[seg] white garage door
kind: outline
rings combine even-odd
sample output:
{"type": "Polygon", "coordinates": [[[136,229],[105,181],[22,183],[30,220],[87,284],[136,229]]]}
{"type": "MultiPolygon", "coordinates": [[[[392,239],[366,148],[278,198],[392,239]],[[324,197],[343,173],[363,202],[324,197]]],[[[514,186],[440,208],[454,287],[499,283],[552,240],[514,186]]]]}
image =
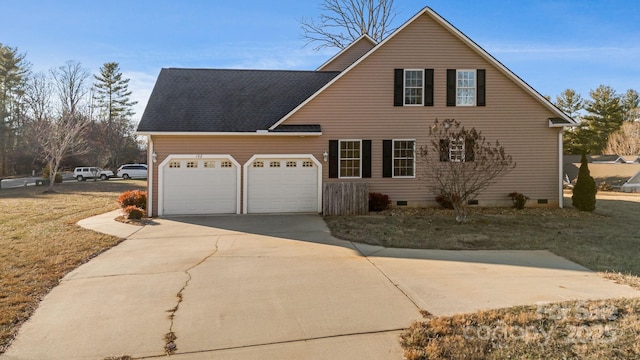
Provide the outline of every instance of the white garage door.
{"type": "Polygon", "coordinates": [[[238,200],[238,166],[229,158],[170,158],[164,165],[162,169],[162,197],[161,204],[163,208],[162,215],[213,214],[236,213],[238,200]]]}
{"type": "Polygon", "coordinates": [[[319,166],[309,158],[263,158],[257,157],[247,164],[246,170],[247,182],[247,212],[254,213],[301,212],[318,212],[318,182],[319,166]]]}

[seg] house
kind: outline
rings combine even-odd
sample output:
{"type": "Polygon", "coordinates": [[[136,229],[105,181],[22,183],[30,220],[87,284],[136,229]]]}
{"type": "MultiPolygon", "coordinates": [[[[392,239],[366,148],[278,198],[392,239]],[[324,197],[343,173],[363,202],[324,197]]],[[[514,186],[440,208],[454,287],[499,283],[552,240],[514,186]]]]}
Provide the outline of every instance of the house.
{"type": "MultiPolygon", "coordinates": [[[[597,184],[605,183],[611,185],[614,189],[618,189],[623,184],[628,181],[640,171],[640,163],[635,161],[636,157],[630,156],[606,155],[588,155],[587,158],[590,174],[594,179],[597,184]]],[[[578,175],[581,164],[581,155],[565,154],[563,158],[563,166],[566,177],[572,182],[576,180],[578,175]]]]}
{"type": "MultiPolygon", "coordinates": [[[[516,168],[477,197],[478,206],[507,206],[512,203],[507,194],[516,191],[529,196],[531,206],[562,207],[562,130],[575,122],[465,35],[431,9],[426,7],[378,45],[365,35],[314,71],[188,69],[162,68],[138,128],[138,134],[148,137],[149,189],[149,215],[154,216],[185,214],[302,212],[322,212],[322,184],[334,182],[366,182],[370,191],[388,194],[394,206],[421,206],[435,204],[435,197],[420,176],[420,159],[415,150],[427,143],[428,129],[435,119],[455,119],[468,128],[474,127],[491,141],[499,140],[517,164],[516,168]]],[[[449,148],[444,160],[455,160],[456,153],[464,153],[464,143],[455,148],[449,148]]]]}

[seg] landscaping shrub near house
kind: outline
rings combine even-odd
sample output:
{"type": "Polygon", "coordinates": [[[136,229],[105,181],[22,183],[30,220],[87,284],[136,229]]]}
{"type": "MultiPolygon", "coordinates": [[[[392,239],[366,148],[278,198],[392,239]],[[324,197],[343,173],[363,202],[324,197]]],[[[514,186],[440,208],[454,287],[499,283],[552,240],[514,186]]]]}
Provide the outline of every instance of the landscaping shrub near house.
{"type": "Polygon", "coordinates": [[[388,209],[390,202],[389,196],[384,194],[378,193],[369,193],[369,211],[376,211],[374,212],[382,211],[388,209]]]}
{"type": "Polygon", "coordinates": [[[141,219],[144,215],[145,211],[142,209],[134,205],[126,206],[123,210],[126,215],[126,218],[130,220],[137,220],[141,219]]]}
{"type": "Polygon", "coordinates": [[[118,202],[122,208],[126,210],[127,207],[132,206],[136,207],[142,210],[146,210],[147,196],[147,192],[138,190],[130,190],[132,191],[127,191],[121,194],[118,199],[118,202]]]}
{"type": "Polygon", "coordinates": [[[516,209],[521,210],[525,207],[526,203],[530,198],[525,195],[521,193],[515,192],[513,192],[508,195],[510,196],[516,209]]]}

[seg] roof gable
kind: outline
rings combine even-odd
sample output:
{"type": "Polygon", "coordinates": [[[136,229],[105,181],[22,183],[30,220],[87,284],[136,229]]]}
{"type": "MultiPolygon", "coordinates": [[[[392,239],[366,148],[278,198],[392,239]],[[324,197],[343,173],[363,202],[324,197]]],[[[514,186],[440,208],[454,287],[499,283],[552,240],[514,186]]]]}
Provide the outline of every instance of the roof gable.
{"type": "Polygon", "coordinates": [[[138,132],[190,132],[194,133],[213,132],[255,132],[259,130],[266,130],[291,110],[301,103],[337,75],[337,72],[296,71],[241,70],[190,69],[164,68],[160,73],[138,127],[138,132]]]}
{"type": "Polygon", "coordinates": [[[351,43],[349,46],[339,52],[319,67],[318,67],[317,71],[342,71],[352,64],[378,44],[373,39],[365,34],[351,43]]]}
{"type": "Polygon", "coordinates": [[[419,19],[423,16],[428,16],[437,23],[459,39],[471,49],[487,61],[535,99],[543,106],[557,115],[553,122],[549,119],[549,127],[555,127],[574,126],[578,123],[563,112],[519,77],[477,44],[434,11],[430,7],[426,7],[414,16],[376,46],[361,57],[302,103],[286,115],[269,129],[273,129],[280,125],[308,103],[360,64],[379,50],[411,24],[419,19]]]}

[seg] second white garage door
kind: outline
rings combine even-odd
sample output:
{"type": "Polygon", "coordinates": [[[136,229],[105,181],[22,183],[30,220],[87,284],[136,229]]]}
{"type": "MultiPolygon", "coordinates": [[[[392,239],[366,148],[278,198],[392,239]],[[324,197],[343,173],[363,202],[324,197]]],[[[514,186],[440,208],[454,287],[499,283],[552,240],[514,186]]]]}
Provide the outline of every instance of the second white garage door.
{"type": "Polygon", "coordinates": [[[159,203],[162,208],[161,215],[213,214],[238,213],[239,189],[238,185],[239,177],[239,164],[229,157],[217,157],[205,155],[200,158],[192,158],[176,156],[168,158],[161,166],[160,198],[159,203]]]}
{"type": "Polygon", "coordinates": [[[313,212],[319,212],[319,186],[320,163],[312,157],[266,157],[254,156],[245,166],[246,188],[246,212],[251,213],[313,212]]]}

